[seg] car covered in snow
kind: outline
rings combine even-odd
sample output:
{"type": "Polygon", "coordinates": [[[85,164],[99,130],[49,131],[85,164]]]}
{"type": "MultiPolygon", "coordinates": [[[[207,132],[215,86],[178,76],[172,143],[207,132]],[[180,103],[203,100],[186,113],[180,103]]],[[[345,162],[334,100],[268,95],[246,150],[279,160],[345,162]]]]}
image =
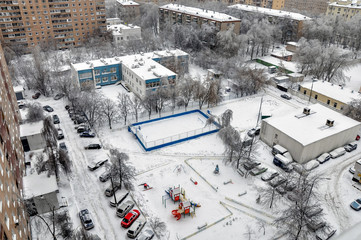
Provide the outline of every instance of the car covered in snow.
{"type": "Polygon", "coordinates": [[[93,171],[97,169],[107,162],[108,160],[109,159],[104,159],[106,160],[95,161],[89,164],[88,167],[90,171],[93,171]]]}
{"type": "Polygon", "coordinates": [[[67,154],[68,150],[66,144],[64,142],[60,142],[62,143],[59,143],[59,147],[61,151],[62,150],[66,152],[67,154]]]}
{"type": "Polygon", "coordinates": [[[280,174],[275,170],[273,169],[268,169],[267,172],[264,173],[261,178],[262,180],[267,182],[268,181],[272,180],[274,178],[280,174]]]}
{"type": "Polygon", "coordinates": [[[110,185],[105,191],[106,192],[104,192],[107,197],[109,197],[113,196],[115,192],[119,190],[121,187],[121,183],[119,182],[112,182],[114,183],[110,185]]]}
{"type": "Polygon", "coordinates": [[[84,209],[79,212],[79,216],[82,224],[84,228],[84,229],[89,230],[95,227],[94,226],[94,225],[89,212],[88,209],[84,209]]]}
{"type": "Polygon", "coordinates": [[[105,182],[109,180],[111,176],[111,172],[108,170],[104,172],[99,176],[99,180],[102,182],[105,182]]]}
{"type": "Polygon", "coordinates": [[[134,202],[130,201],[132,200],[127,200],[127,201],[118,206],[117,207],[116,215],[121,218],[123,218],[134,206],[134,202]]]}
{"type": "Polygon", "coordinates": [[[250,129],[247,133],[248,136],[251,137],[258,136],[260,133],[260,127],[258,127],[250,129]]]}
{"type": "Polygon", "coordinates": [[[126,215],[121,222],[121,226],[124,228],[129,228],[133,223],[140,215],[140,211],[136,209],[134,209],[132,210],[126,214],[126,215]]]}
{"type": "Polygon", "coordinates": [[[64,97],[65,95],[63,93],[59,93],[54,96],[54,100],[58,100],[64,97]]]}
{"type": "Polygon", "coordinates": [[[337,158],[345,154],[346,152],[346,151],[343,147],[339,147],[341,148],[338,148],[330,152],[330,155],[332,159],[337,158]]]}
{"type": "Polygon", "coordinates": [[[64,135],[62,129],[60,128],[57,129],[58,135],[57,139],[59,140],[64,139],[64,135]]]}
{"type": "Polygon", "coordinates": [[[344,149],[348,152],[349,152],[353,151],[357,149],[357,143],[350,143],[346,145],[345,144],[344,149]]]}
{"type": "Polygon", "coordinates": [[[154,233],[153,230],[148,228],[148,229],[143,230],[136,239],[137,240],[149,240],[153,238],[154,237],[154,233]]]}
{"type": "Polygon", "coordinates": [[[353,165],[349,168],[349,172],[352,174],[354,174],[356,170],[355,171],[355,166],[353,165]]]}
{"type": "Polygon", "coordinates": [[[359,211],[361,208],[361,198],[357,199],[350,204],[350,207],[357,211],[359,211]]]}
{"type": "Polygon", "coordinates": [[[132,226],[131,226],[127,232],[127,236],[130,238],[135,238],[141,231],[145,225],[146,224],[146,220],[137,220],[137,222],[136,220],[132,226]]]}
{"type": "Polygon", "coordinates": [[[305,170],[308,171],[310,171],[318,167],[319,167],[319,162],[315,160],[310,160],[310,161],[303,165],[305,170]]]}
{"type": "Polygon", "coordinates": [[[274,188],[283,184],[287,181],[286,178],[285,178],[281,176],[278,176],[269,181],[269,183],[273,188],[274,186],[274,188]]]}
{"type": "Polygon", "coordinates": [[[321,164],[322,164],[329,160],[330,160],[331,157],[329,153],[324,153],[322,154],[318,157],[315,159],[321,164]]]}

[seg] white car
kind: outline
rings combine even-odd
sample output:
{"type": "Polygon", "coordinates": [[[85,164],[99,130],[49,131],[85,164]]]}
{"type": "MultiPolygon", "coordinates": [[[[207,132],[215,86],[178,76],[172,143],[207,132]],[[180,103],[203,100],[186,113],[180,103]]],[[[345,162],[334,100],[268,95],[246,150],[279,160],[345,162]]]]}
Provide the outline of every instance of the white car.
{"type": "Polygon", "coordinates": [[[323,154],[319,156],[316,160],[321,164],[322,164],[330,159],[331,157],[329,153],[323,153],[323,154]]]}
{"type": "Polygon", "coordinates": [[[319,162],[315,160],[312,160],[310,161],[305,164],[304,163],[304,168],[306,171],[310,171],[318,167],[319,166],[319,162]]]}

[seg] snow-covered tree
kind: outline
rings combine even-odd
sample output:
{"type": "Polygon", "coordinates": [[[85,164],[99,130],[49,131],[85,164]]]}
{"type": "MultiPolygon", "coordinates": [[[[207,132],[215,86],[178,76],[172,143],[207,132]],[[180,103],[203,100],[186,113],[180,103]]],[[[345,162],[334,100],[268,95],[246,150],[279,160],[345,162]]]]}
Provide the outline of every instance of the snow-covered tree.
{"type": "Polygon", "coordinates": [[[124,119],[124,124],[125,126],[127,122],[127,118],[131,110],[130,101],[129,96],[125,93],[119,93],[117,97],[119,111],[120,116],[124,119]]]}
{"type": "Polygon", "coordinates": [[[129,156],[125,153],[124,152],[120,152],[116,149],[110,149],[110,159],[112,163],[111,168],[112,176],[117,178],[122,186],[122,183],[127,190],[132,190],[134,189],[133,182],[135,178],[136,171],[135,167],[131,165],[128,161],[129,160],[129,156]]]}
{"type": "Polygon", "coordinates": [[[112,129],[112,123],[117,115],[116,103],[110,99],[108,98],[102,98],[102,106],[101,111],[104,117],[107,119],[108,123],[110,129],[112,129]]]}
{"type": "Polygon", "coordinates": [[[40,103],[36,102],[32,103],[27,104],[28,110],[26,117],[27,121],[30,122],[35,122],[40,121],[44,119],[44,112],[40,103]]]}

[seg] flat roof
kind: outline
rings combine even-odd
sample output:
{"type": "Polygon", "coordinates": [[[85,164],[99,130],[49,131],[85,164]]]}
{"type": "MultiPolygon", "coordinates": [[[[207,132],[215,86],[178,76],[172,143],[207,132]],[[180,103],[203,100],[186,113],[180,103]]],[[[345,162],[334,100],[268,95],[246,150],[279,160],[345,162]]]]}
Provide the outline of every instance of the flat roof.
{"type": "Polygon", "coordinates": [[[210,10],[198,8],[190,7],[178,4],[174,4],[170,3],[160,7],[160,9],[164,9],[167,10],[167,9],[178,12],[195,16],[221,22],[229,22],[240,21],[240,19],[231,16],[223,13],[217,12],[210,10]]]}
{"type": "Polygon", "coordinates": [[[240,4],[236,4],[228,7],[244,11],[259,13],[267,15],[280,17],[283,18],[289,18],[295,20],[310,20],[312,19],[304,15],[298,13],[285,11],[272,9],[268,8],[264,8],[255,6],[240,4]]]}
{"type": "Polygon", "coordinates": [[[169,50],[157,51],[146,53],[132,55],[115,57],[111,58],[102,59],[87,61],[85,62],[72,64],[73,68],[77,71],[92,69],[92,68],[97,67],[111,65],[120,64],[125,59],[129,57],[133,57],[133,58],[138,55],[143,57],[144,58],[149,58],[153,59],[166,57],[173,56],[187,56],[189,55],[185,52],[181,50],[177,49],[173,50],[169,50]]]}
{"type": "Polygon", "coordinates": [[[312,91],[317,92],[321,94],[329,97],[346,104],[354,100],[355,99],[361,99],[361,94],[356,92],[351,89],[345,87],[341,87],[338,85],[325,81],[314,81],[312,86],[312,82],[307,82],[300,84],[301,86],[305,88],[310,89],[312,88],[312,91]]]}
{"type": "Polygon", "coordinates": [[[268,63],[270,63],[276,66],[279,66],[280,68],[281,62],[285,69],[286,69],[293,72],[297,72],[299,71],[297,67],[297,63],[293,62],[291,62],[285,61],[275,57],[271,56],[265,56],[263,57],[259,57],[258,59],[268,63]]]}
{"type": "Polygon", "coordinates": [[[133,1],[119,0],[117,0],[118,3],[124,6],[139,6],[139,4],[133,1]]]}
{"type": "Polygon", "coordinates": [[[20,137],[27,136],[29,136],[41,133],[41,131],[43,127],[43,121],[37,121],[39,122],[29,123],[25,123],[20,125],[20,137]]]}
{"type": "Polygon", "coordinates": [[[361,127],[361,123],[356,121],[328,108],[323,106],[319,104],[315,104],[307,107],[311,110],[311,114],[307,116],[304,116],[303,109],[298,109],[278,117],[274,116],[263,120],[264,121],[295,140],[305,146],[348,129],[358,126],[361,127]],[[331,127],[326,126],[327,119],[331,119],[334,120],[334,125],[331,127]]]}
{"type": "Polygon", "coordinates": [[[24,87],[20,85],[16,86],[13,86],[14,92],[17,93],[15,92],[20,92],[24,91],[24,87]]]}
{"type": "Polygon", "coordinates": [[[346,8],[361,9],[361,3],[357,3],[359,2],[356,0],[351,1],[351,2],[343,0],[338,0],[340,1],[334,2],[329,4],[329,6],[340,7],[346,8]]]}
{"type": "Polygon", "coordinates": [[[128,25],[121,24],[117,24],[113,25],[109,25],[107,26],[107,30],[114,31],[119,31],[120,29],[124,30],[133,29],[141,29],[139,28],[141,27],[130,24],[128,25]]]}
{"type": "Polygon", "coordinates": [[[269,54],[279,57],[292,56],[295,54],[292,52],[288,51],[284,49],[275,49],[274,51],[269,54]]]}
{"type": "Polygon", "coordinates": [[[42,173],[38,175],[39,174],[33,173],[35,174],[28,175],[23,177],[24,193],[24,198],[27,199],[34,197],[39,196],[53,192],[57,191],[58,189],[56,178],[54,175],[47,176],[47,173],[42,173]]]}

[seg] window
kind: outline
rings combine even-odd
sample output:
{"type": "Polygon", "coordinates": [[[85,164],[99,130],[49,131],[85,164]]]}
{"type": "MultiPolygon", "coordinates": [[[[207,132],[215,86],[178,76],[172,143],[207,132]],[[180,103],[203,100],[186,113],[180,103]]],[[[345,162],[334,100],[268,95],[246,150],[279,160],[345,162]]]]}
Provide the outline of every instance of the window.
{"type": "Polygon", "coordinates": [[[113,81],[117,80],[117,76],[116,75],[112,75],[111,78],[112,82],[113,81]]]}
{"type": "Polygon", "coordinates": [[[336,108],[337,106],[337,102],[335,102],[333,106],[336,108]]]}
{"type": "Polygon", "coordinates": [[[91,72],[85,72],[87,73],[83,73],[79,74],[79,78],[82,79],[87,78],[91,78],[92,76],[91,72]]]}
{"type": "Polygon", "coordinates": [[[100,70],[95,70],[95,75],[99,75],[100,74],[100,70]]]}
{"type": "Polygon", "coordinates": [[[307,92],[307,90],[304,90],[303,94],[306,94],[307,92]]]}
{"type": "Polygon", "coordinates": [[[316,99],[318,99],[318,95],[317,94],[313,97],[316,99]]]}
{"type": "Polygon", "coordinates": [[[97,84],[101,82],[101,80],[98,76],[96,79],[96,82],[97,84]]]}
{"type": "Polygon", "coordinates": [[[102,82],[108,82],[109,78],[108,80],[108,77],[103,77],[102,80],[102,82]]]}
{"type": "Polygon", "coordinates": [[[327,100],[327,104],[329,105],[330,104],[330,100],[327,100]]]}
{"type": "Polygon", "coordinates": [[[116,68],[114,67],[113,66],[110,70],[110,72],[115,73],[116,72],[116,68]]]}

